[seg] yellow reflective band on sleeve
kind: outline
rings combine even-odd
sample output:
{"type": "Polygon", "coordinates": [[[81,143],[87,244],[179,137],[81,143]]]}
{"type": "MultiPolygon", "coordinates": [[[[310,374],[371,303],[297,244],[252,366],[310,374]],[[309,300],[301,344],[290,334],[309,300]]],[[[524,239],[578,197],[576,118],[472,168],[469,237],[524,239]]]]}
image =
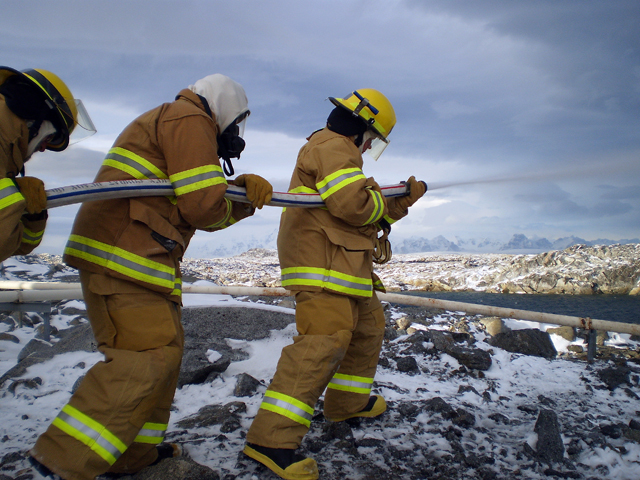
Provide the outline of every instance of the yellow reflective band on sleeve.
{"type": "Polygon", "coordinates": [[[176,278],[175,281],[174,289],[171,293],[171,295],[176,296],[181,296],[182,292],[182,279],[180,278],[176,278]]]}
{"type": "Polygon", "coordinates": [[[178,196],[212,186],[221,184],[228,185],[221,167],[216,165],[207,165],[174,174],[169,177],[175,192],[176,196],[178,196]]]}
{"type": "Polygon", "coordinates": [[[9,178],[0,179],[0,210],[10,206],[21,201],[25,201],[25,199],[18,189],[13,180],[9,178]]]}
{"type": "Polygon", "coordinates": [[[328,385],[327,388],[361,394],[370,395],[373,382],[373,378],[355,376],[336,373],[328,385]]]}
{"type": "Polygon", "coordinates": [[[314,412],[313,408],[294,398],[278,392],[267,390],[259,408],[279,414],[305,426],[309,427],[314,412]]]}
{"type": "Polygon", "coordinates": [[[374,204],[374,209],[370,217],[364,225],[366,225],[378,222],[382,218],[384,211],[384,203],[381,192],[371,189],[367,190],[371,193],[374,204]]]}
{"type": "Polygon", "coordinates": [[[329,175],[316,185],[322,199],[326,201],[326,198],[343,188],[361,179],[367,179],[360,168],[350,168],[348,169],[341,169],[329,175]]]}
{"type": "Polygon", "coordinates": [[[151,444],[159,444],[163,441],[166,431],[168,427],[168,424],[163,424],[147,422],[143,426],[134,440],[134,442],[140,443],[151,444]]]}
{"type": "Polygon", "coordinates": [[[149,161],[138,155],[130,151],[120,147],[113,147],[108,153],[102,164],[108,166],[115,168],[124,172],[139,180],[146,179],[168,179],[167,175],[149,161]]]}
{"type": "Polygon", "coordinates": [[[227,212],[225,216],[219,221],[213,224],[206,227],[207,228],[225,228],[236,222],[231,218],[232,210],[232,202],[225,197],[227,208],[227,212]]]}
{"type": "Polygon", "coordinates": [[[120,456],[128,447],[104,426],[70,405],[65,405],[52,424],[67,434],[85,445],[111,465],[113,465],[120,456]]]}
{"type": "Polygon", "coordinates": [[[393,219],[388,215],[384,215],[384,220],[386,220],[390,225],[396,222],[398,220],[393,219]]]}
{"type": "Polygon", "coordinates": [[[21,241],[24,243],[35,245],[39,244],[41,242],[44,232],[44,230],[38,232],[34,232],[24,227],[21,241]]]}
{"type": "Polygon", "coordinates": [[[176,286],[175,270],[168,266],[150,260],[117,247],[78,235],[72,234],[65,249],[65,254],[76,257],[138,280],[164,288],[175,290],[176,286]]]}
{"type": "Polygon", "coordinates": [[[314,286],[350,295],[365,297],[372,297],[372,282],[371,278],[362,278],[323,268],[309,267],[290,267],[281,270],[281,283],[283,287],[298,286],[314,286]]]}
{"type": "Polygon", "coordinates": [[[382,292],[386,292],[386,288],[384,286],[383,282],[379,279],[374,282],[373,281],[373,286],[374,290],[380,291],[382,292]]]}

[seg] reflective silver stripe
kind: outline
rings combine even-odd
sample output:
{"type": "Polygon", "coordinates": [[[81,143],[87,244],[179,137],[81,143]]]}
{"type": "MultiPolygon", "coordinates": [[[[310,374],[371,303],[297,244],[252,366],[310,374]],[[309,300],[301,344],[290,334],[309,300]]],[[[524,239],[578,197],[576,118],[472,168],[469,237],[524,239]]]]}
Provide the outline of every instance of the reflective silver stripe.
{"type": "Polygon", "coordinates": [[[79,432],[93,440],[101,447],[112,455],[115,459],[119,458],[122,453],[117,447],[103,437],[101,433],[86,425],[63,411],[58,414],[58,418],[79,432]]]}
{"type": "Polygon", "coordinates": [[[140,443],[151,444],[159,444],[163,441],[168,424],[163,424],[147,422],[143,426],[134,440],[134,442],[140,443]]]}
{"type": "Polygon", "coordinates": [[[309,421],[312,419],[312,415],[302,409],[295,406],[283,400],[271,397],[265,396],[263,400],[263,403],[269,404],[280,408],[288,411],[292,413],[309,421]]]}
{"type": "Polygon", "coordinates": [[[74,256],[79,256],[73,252],[68,250],[76,250],[93,256],[103,260],[102,263],[87,259],[87,261],[91,261],[124,274],[128,272],[122,271],[115,267],[119,266],[132,271],[140,276],[128,275],[134,278],[154,284],[169,282],[168,288],[175,288],[175,275],[142,265],[131,260],[126,259],[111,252],[109,252],[74,241],[70,237],[64,252],[74,256]],[[153,279],[158,279],[159,282],[154,282],[153,279]]]}
{"type": "Polygon", "coordinates": [[[373,201],[375,206],[374,211],[369,219],[365,224],[365,225],[378,222],[383,215],[384,207],[384,202],[382,199],[382,194],[375,190],[369,190],[372,196],[373,201]]]}
{"type": "Polygon", "coordinates": [[[44,232],[45,231],[33,232],[27,228],[23,228],[22,242],[31,244],[35,244],[39,243],[42,239],[44,232]]]}
{"type": "MultiPolygon", "coordinates": [[[[140,163],[132,159],[122,155],[113,152],[109,152],[105,157],[105,161],[110,160],[114,160],[123,164],[135,170],[145,179],[154,179],[161,178],[140,163]]],[[[107,163],[108,165],[117,168],[119,168],[108,162],[107,163]]],[[[118,169],[123,170],[122,167],[118,169]]],[[[137,177],[137,175],[131,175],[137,177]]]]}
{"type": "Polygon", "coordinates": [[[313,273],[290,273],[281,276],[283,282],[287,282],[288,285],[294,280],[304,280],[319,281],[325,284],[332,284],[341,287],[364,291],[370,291],[372,287],[371,284],[362,284],[346,281],[348,280],[341,279],[331,275],[325,275],[313,273]]]}
{"type": "Polygon", "coordinates": [[[325,199],[327,195],[326,196],[327,191],[336,186],[340,183],[347,179],[352,178],[358,176],[365,178],[362,171],[353,171],[355,172],[346,173],[341,175],[330,181],[323,186],[317,189],[323,199],[325,199]]]}
{"type": "Polygon", "coordinates": [[[8,178],[4,179],[0,179],[0,209],[2,209],[19,202],[25,200],[19,190],[11,179],[8,178]]]}
{"type": "Polygon", "coordinates": [[[207,180],[211,179],[220,178],[225,179],[223,172],[211,171],[189,177],[182,180],[172,181],[172,185],[175,191],[188,185],[193,184],[207,180]]]}

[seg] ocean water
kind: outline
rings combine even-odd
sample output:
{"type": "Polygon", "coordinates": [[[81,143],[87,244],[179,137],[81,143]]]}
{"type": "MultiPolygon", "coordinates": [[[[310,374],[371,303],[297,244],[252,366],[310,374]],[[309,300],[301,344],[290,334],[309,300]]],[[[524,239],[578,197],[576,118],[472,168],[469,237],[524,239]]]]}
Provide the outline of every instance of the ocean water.
{"type": "Polygon", "coordinates": [[[540,312],[581,317],[588,317],[595,319],[640,324],[640,296],[620,295],[554,295],[532,294],[509,294],[474,292],[419,292],[413,291],[400,293],[445,300],[540,312]]]}

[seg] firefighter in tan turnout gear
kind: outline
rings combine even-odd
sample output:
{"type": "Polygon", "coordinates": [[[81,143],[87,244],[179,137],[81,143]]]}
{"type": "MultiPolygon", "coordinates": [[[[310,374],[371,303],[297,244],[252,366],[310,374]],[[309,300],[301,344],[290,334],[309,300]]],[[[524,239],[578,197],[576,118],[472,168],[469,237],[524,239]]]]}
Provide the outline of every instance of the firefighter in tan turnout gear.
{"type": "Polygon", "coordinates": [[[376,238],[380,229],[388,231],[390,224],[406,215],[409,207],[426,192],[426,184],[409,178],[410,196],[386,200],[375,180],[364,175],[362,153],[368,150],[376,160],[385,147],[396,119],[392,105],[384,95],[374,89],[360,89],[346,98],[330,98],[335,107],[328,117],[326,128],[313,133],[300,151],[289,188],[290,193],[319,193],[327,208],[285,208],[281,218],[278,245],[283,287],[295,292],[297,334],[292,345],[283,348],[276,372],[247,435],[245,454],[263,464],[283,478],[301,480],[319,478],[315,460],[297,455],[296,451],[309,428],[316,402],[325,389],[324,416],[335,423],[354,417],[375,417],[387,410],[384,398],[371,392],[384,332],[385,318],[375,290],[383,290],[382,284],[373,272],[373,261],[383,262],[391,256],[384,237],[376,238]]]}
{"type": "Polygon", "coordinates": [[[80,125],[86,134],[94,133],[95,129],[80,100],[75,99],[64,82],[52,72],[40,69],[29,69],[21,71],[0,65],[0,263],[11,256],[28,254],[41,243],[47,220],[46,204],[47,200],[43,182],[37,178],[24,176],[25,164],[35,152],[47,150],[62,151],[68,147],[72,131],[78,134],[82,130],[75,127],[80,125]]]}
{"type": "Polygon", "coordinates": [[[248,174],[236,177],[235,184],[247,187],[247,196],[252,204],[234,202],[225,198],[227,183],[219,157],[225,161],[225,171],[232,173],[231,159],[239,157],[245,145],[242,136],[245,121],[250,112],[243,87],[224,75],[214,74],[179,92],[174,102],[164,104],[138,117],[120,134],[96,176],[95,182],[137,179],[170,179],[176,196],[104,200],[84,203],[78,213],[64,255],[65,262],[79,270],[87,311],[98,346],[106,358],[90,369],[74,394],[31,450],[32,462],[41,473],[51,471],[67,480],[88,480],[108,471],[114,473],[132,473],[177,453],[175,445],[162,443],[169,419],[181,363],[184,341],[181,320],[181,285],[180,262],[195,230],[215,231],[223,229],[252,214],[271,200],[272,186],[260,176],[248,174]]]}

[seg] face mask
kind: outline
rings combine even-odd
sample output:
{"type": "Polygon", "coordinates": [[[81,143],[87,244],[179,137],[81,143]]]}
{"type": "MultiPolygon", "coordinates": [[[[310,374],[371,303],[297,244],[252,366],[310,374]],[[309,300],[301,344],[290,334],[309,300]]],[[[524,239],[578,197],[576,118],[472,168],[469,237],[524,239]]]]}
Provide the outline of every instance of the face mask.
{"type": "Polygon", "coordinates": [[[56,129],[50,121],[46,120],[41,124],[39,129],[35,136],[29,141],[27,149],[27,155],[25,159],[25,163],[36,151],[39,151],[46,147],[47,142],[52,140],[53,137],[56,133],[56,129]]]}
{"type": "Polygon", "coordinates": [[[235,173],[231,162],[231,158],[240,158],[241,153],[245,147],[245,142],[240,135],[240,129],[237,123],[232,123],[217,137],[218,145],[218,156],[224,160],[224,171],[227,176],[231,176],[235,173]]]}

